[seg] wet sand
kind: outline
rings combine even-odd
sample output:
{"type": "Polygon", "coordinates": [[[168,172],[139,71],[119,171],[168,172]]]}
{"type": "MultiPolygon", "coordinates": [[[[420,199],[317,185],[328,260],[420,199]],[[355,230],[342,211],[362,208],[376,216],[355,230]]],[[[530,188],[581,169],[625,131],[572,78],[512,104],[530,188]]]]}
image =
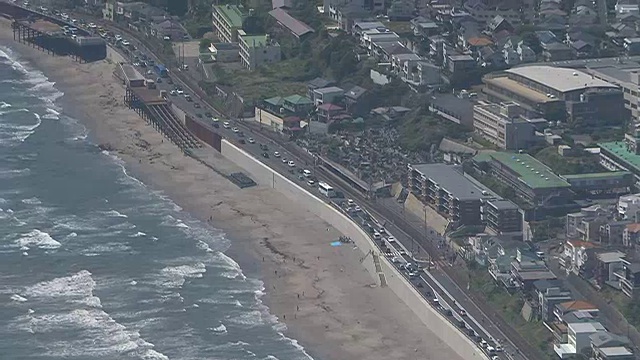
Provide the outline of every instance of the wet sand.
{"type": "MultiPolygon", "coordinates": [[[[377,287],[373,279],[360,264],[361,251],[350,246],[332,247],[328,244],[340,236],[336,230],[304,208],[304,204],[294,203],[268,187],[240,189],[211,169],[188,157],[144,122],[140,117],[123,105],[124,87],[111,75],[115,65],[109,61],[80,65],[69,58],[53,57],[13,40],[8,21],[0,18],[0,43],[9,45],[31,64],[45,73],[65,95],[60,100],[66,114],[78,119],[89,129],[92,141],[109,146],[126,164],[131,173],[154,189],[163,191],[187,212],[216,228],[224,230],[233,243],[228,253],[238,261],[248,275],[261,278],[265,283],[265,301],[271,312],[287,325],[286,335],[296,339],[317,360],[343,359],[387,360],[391,359],[458,360],[459,356],[436,337],[390,289],[377,287]]],[[[223,173],[240,169],[209,148],[216,169],[223,173]]],[[[117,54],[110,53],[117,61],[117,54]]]]}

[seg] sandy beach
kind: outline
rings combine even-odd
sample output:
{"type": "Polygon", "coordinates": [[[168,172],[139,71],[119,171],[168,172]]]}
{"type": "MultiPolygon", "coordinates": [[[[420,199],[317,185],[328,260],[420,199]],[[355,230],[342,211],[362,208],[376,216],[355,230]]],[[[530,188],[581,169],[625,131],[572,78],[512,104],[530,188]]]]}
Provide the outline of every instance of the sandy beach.
{"type": "MultiPolygon", "coordinates": [[[[53,57],[13,40],[9,21],[2,19],[0,23],[0,43],[14,49],[21,57],[40,70],[66,95],[60,100],[65,113],[81,121],[90,131],[90,137],[95,143],[108,144],[119,157],[126,162],[129,172],[156,190],[161,190],[191,215],[226,232],[233,245],[227,252],[239,262],[247,275],[258,277],[265,282],[265,301],[272,313],[287,325],[286,335],[296,339],[318,360],[339,359],[424,359],[461,359],[456,353],[437,338],[431,330],[417,320],[412,312],[390,289],[377,287],[373,279],[359,263],[360,251],[349,246],[332,247],[328,244],[341,234],[304,208],[304,204],[294,203],[268,187],[241,189],[207,167],[188,157],[144,122],[140,117],[123,105],[124,88],[112,76],[114,65],[109,61],[87,64],[76,63],[71,58],[53,57]]],[[[239,169],[210,148],[209,157],[222,174],[239,169]]],[[[118,54],[111,53],[116,62],[118,54]]]]}

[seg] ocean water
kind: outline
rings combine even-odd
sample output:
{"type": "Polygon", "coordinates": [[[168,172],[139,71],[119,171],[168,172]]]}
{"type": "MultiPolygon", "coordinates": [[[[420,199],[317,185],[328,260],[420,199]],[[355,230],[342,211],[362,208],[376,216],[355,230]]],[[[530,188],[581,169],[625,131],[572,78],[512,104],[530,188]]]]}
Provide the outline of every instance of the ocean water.
{"type": "Polygon", "coordinates": [[[78,120],[70,118],[56,101],[63,95],[41,72],[33,68],[9,48],[0,47],[0,359],[145,359],[281,359],[312,359],[301,346],[281,333],[285,329],[260,301],[264,289],[261,281],[245,276],[236,262],[224,254],[231,242],[225,235],[191,218],[167,198],[128,175],[118,158],[98,149],[87,137],[87,131],[78,120]]]}

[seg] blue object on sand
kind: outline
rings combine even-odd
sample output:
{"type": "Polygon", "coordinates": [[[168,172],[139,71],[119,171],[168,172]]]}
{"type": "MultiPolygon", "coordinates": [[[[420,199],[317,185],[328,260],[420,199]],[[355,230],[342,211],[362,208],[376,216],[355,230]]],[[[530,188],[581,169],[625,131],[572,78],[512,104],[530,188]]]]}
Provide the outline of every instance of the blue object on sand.
{"type": "Polygon", "coordinates": [[[338,241],[333,241],[335,242],[331,242],[330,245],[333,247],[337,247],[342,245],[342,242],[338,241]]]}

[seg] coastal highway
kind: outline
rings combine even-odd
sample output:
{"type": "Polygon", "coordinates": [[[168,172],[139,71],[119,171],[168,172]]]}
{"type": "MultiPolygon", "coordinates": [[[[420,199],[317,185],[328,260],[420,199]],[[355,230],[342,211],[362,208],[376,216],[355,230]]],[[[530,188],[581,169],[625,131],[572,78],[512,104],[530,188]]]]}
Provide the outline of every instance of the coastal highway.
{"type": "MultiPolygon", "coordinates": [[[[469,323],[477,330],[477,334],[486,338],[499,340],[506,352],[500,357],[517,360],[535,359],[537,352],[486,304],[482,302],[475,303],[462,288],[467,285],[454,281],[450,274],[450,266],[440,260],[442,255],[437,248],[439,238],[433,233],[424,234],[424,230],[408,221],[394,210],[384,205],[367,199],[335,176],[320,166],[313,174],[319,179],[329,183],[348,197],[353,199],[386,226],[405,248],[411,248],[417,244],[423,253],[429,253],[438,265],[430,270],[431,277],[423,276],[425,282],[437,289],[436,281],[444,286],[443,296],[452,297],[444,302],[458,305],[464,308],[470,319],[469,323]]],[[[297,174],[289,174],[289,167],[273,157],[273,152],[278,151],[286,158],[294,161],[298,167],[306,163],[313,164],[313,157],[273,132],[257,128],[241,121],[230,121],[233,127],[237,127],[243,131],[246,138],[253,137],[257,143],[268,144],[270,158],[266,159],[261,156],[263,151],[255,144],[240,144],[238,136],[229,129],[219,128],[222,135],[284,175],[297,180],[297,174]]],[[[197,92],[186,83],[182,81],[183,75],[174,73],[171,78],[188,92],[202,105],[202,109],[197,109],[182,97],[171,97],[172,102],[190,114],[210,112],[220,117],[222,122],[223,117],[217,111],[198,99],[197,92]]],[[[161,60],[136,38],[140,35],[113,26],[109,23],[84,16],[87,21],[93,21],[116,33],[120,33],[136,46],[159,61],[161,60]]],[[[160,89],[171,90],[173,86],[163,83],[157,85],[160,89]]],[[[316,190],[309,187],[311,192],[316,190]]]]}

